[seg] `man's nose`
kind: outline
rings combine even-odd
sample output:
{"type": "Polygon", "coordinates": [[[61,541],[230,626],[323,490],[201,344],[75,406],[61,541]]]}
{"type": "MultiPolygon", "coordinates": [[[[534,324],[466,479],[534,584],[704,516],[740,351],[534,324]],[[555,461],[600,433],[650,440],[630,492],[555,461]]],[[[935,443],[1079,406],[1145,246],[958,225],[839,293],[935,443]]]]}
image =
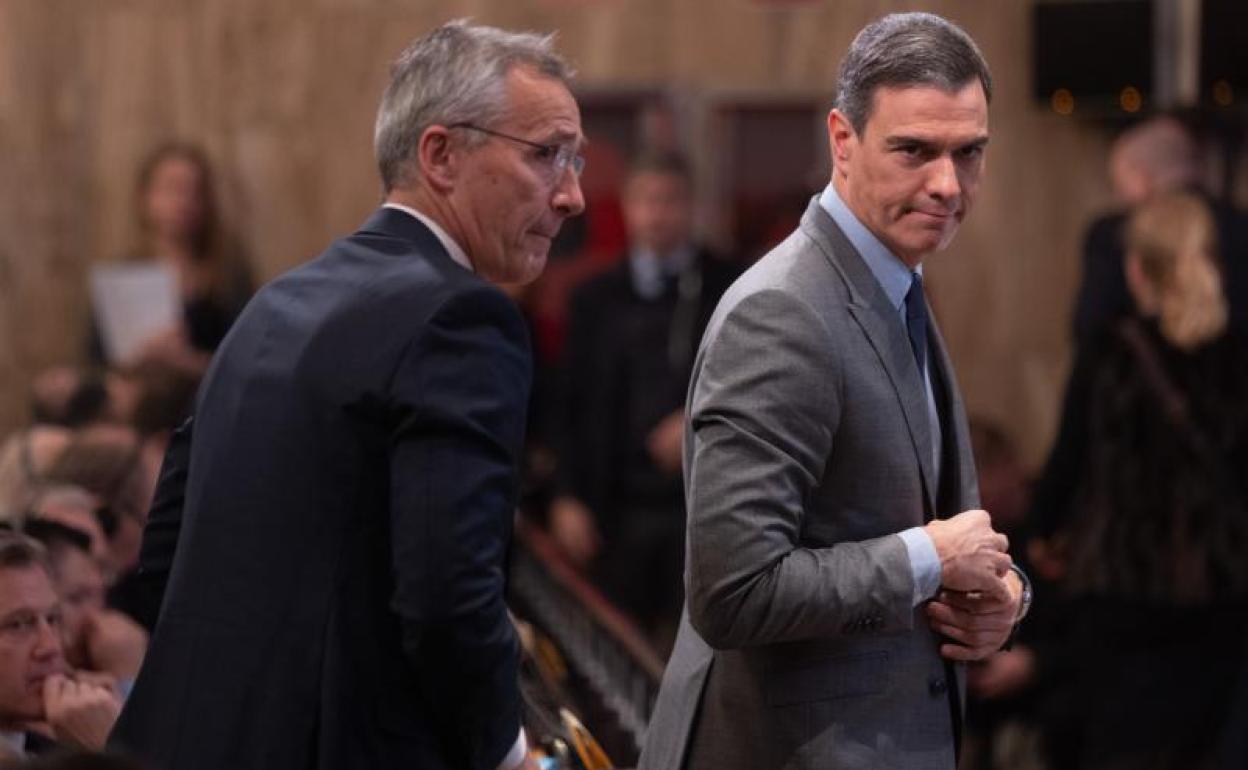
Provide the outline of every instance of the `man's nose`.
{"type": "Polygon", "coordinates": [[[44,620],[39,620],[33,655],[37,658],[43,660],[54,658],[62,655],[62,645],[60,628],[44,620]]]}
{"type": "Polygon", "coordinates": [[[573,169],[568,168],[563,173],[555,188],[552,203],[553,208],[563,217],[569,217],[581,214],[585,207],[585,203],[579,177],[573,169]]]}
{"type": "Polygon", "coordinates": [[[948,155],[942,155],[930,163],[927,184],[928,193],[933,197],[946,202],[957,200],[961,192],[961,187],[957,172],[957,167],[952,157],[948,155]]]}

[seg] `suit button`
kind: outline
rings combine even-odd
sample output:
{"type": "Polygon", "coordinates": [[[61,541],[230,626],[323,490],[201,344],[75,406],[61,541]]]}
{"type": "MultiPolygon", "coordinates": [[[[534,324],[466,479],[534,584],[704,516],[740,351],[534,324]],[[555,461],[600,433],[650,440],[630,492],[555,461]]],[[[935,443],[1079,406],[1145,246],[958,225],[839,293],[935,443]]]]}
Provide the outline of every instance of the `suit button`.
{"type": "Polygon", "coordinates": [[[947,691],[947,683],[945,679],[937,677],[929,680],[929,692],[934,697],[938,697],[944,695],[947,691]]]}

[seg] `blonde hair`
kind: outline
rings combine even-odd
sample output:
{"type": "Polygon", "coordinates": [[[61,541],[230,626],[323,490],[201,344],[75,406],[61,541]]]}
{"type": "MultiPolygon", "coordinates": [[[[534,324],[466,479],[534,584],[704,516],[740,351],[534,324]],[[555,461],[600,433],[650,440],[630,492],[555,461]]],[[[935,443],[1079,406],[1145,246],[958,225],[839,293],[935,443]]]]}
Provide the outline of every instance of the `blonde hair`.
{"type": "Polygon", "coordinates": [[[1175,193],[1158,196],[1141,205],[1130,218],[1125,236],[1128,257],[1138,259],[1142,274],[1153,289],[1161,333],[1170,343],[1183,350],[1192,350],[1218,337],[1226,328],[1228,311],[1223,289],[1214,218],[1207,204],[1197,196],[1187,193],[1175,193]]]}

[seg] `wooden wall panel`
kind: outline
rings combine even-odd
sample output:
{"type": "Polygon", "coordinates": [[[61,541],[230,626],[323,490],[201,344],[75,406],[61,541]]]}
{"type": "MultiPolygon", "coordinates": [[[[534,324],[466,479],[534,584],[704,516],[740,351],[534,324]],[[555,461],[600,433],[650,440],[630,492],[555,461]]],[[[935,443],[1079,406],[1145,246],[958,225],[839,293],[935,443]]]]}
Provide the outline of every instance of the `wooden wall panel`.
{"type": "MultiPolygon", "coordinates": [[[[514,28],[559,30],[561,50],[576,63],[585,87],[675,88],[687,95],[741,91],[817,94],[830,99],[837,62],[857,28],[881,13],[915,7],[921,3],[880,0],[830,0],[779,8],[744,0],[101,0],[0,0],[0,428],[13,427],[24,416],[26,383],[37,368],[75,357],[81,345],[84,270],[91,260],[114,258],[129,244],[135,164],[157,142],[174,136],[201,143],[217,165],[225,212],[246,243],[260,277],[268,278],[316,254],[332,236],[352,229],[380,199],[371,153],[372,121],[390,59],[414,36],[458,15],[514,28]]],[[[1109,197],[1102,173],[1107,139],[1089,125],[1052,116],[1029,99],[1029,3],[1018,0],[933,0],[920,5],[960,21],[982,45],[996,78],[988,178],[977,209],[948,253],[931,260],[930,285],[972,410],[1003,422],[1034,466],[1047,448],[1065,372],[1070,298],[1078,276],[1077,249],[1082,225],[1109,197]]]]}

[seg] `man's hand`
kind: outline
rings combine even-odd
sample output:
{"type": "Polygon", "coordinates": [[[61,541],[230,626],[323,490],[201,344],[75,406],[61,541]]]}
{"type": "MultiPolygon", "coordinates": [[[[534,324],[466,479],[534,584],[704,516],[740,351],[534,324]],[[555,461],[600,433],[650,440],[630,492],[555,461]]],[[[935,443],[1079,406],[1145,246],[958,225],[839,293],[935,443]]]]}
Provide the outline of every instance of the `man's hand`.
{"type": "Polygon", "coordinates": [[[683,410],[677,410],[663,418],[650,432],[647,439],[647,448],[657,468],[671,475],[679,474],[682,468],[683,453],[682,446],[685,416],[683,410]]]}
{"type": "Polygon", "coordinates": [[[941,646],[941,654],[948,659],[958,661],[982,660],[997,652],[1008,639],[1017,618],[1021,599],[1022,587],[1017,577],[1011,572],[1004,578],[996,578],[1002,587],[999,591],[983,592],[965,592],[942,590],[934,600],[927,605],[926,611],[933,630],[952,641],[941,646]]]}
{"type": "Polygon", "coordinates": [[[549,511],[548,524],[551,535],[571,562],[578,567],[586,567],[598,553],[601,541],[592,512],[580,501],[572,497],[562,496],[556,498],[552,503],[549,511]]]}
{"type": "Polygon", "coordinates": [[[1009,569],[1012,561],[1007,552],[1008,538],[992,529],[989,514],[982,510],[968,510],[947,519],[930,521],[924,528],[932,540],[941,564],[941,583],[944,588],[960,592],[975,592],[989,595],[997,601],[1003,601],[1007,598],[1004,584],[1001,579],[1009,569]]]}
{"type": "Polygon", "coordinates": [[[56,740],[92,751],[103,750],[108,736],[121,710],[122,702],[116,693],[107,687],[85,681],[78,681],[62,674],[55,674],[45,678],[43,690],[46,719],[56,740]]]}

